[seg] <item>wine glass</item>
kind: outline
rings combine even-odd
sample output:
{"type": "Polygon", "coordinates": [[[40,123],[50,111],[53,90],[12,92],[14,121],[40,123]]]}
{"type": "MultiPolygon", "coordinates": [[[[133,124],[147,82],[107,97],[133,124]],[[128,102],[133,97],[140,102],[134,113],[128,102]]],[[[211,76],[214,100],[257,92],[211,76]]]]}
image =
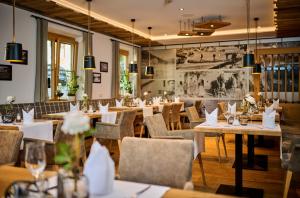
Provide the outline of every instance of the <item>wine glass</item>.
{"type": "Polygon", "coordinates": [[[26,168],[27,168],[34,177],[36,181],[39,179],[44,170],[46,166],[46,160],[45,147],[45,143],[43,142],[31,142],[27,144],[26,144],[25,163],[26,168]]]}

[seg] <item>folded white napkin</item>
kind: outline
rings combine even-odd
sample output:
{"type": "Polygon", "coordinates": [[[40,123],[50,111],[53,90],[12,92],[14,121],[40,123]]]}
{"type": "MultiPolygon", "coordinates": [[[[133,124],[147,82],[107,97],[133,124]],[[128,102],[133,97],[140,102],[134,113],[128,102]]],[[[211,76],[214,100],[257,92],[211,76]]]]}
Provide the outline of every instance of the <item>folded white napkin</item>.
{"type": "Polygon", "coordinates": [[[209,114],[205,109],[206,122],[205,123],[211,126],[215,126],[217,125],[218,113],[218,109],[217,107],[214,111],[209,114]]]}
{"type": "Polygon", "coordinates": [[[116,123],[117,113],[118,112],[105,112],[107,113],[102,113],[101,116],[101,122],[114,124],[116,123]]]}
{"type": "Polygon", "coordinates": [[[23,110],[22,109],[23,117],[23,122],[24,124],[28,124],[33,123],[34,119],[34,108],[32,109],[28,112],[27,112],[23,110]]]}
{"type": "Polygon", "coordinates": [[[262,123],[263,127],[267,128],[271,128],[272,129],[276,127],[275,122],[276,111],[273,111],[269,113],[267,112],[263,112],[263,116],[262,123]]]}
{"type": "Polygon", "coordinates": [[[161,98],[159,97],[154,97],[152,100],[153,105],[159,105],[160,103],[161,98]]]}
{"type": "Polygon", "coordinates": [[[122,107],[123,105],[123,98],[122,100],[118,101],[120,100],[115,100],[116,104],[116,107],[122,107]]]}
{"type": "Polygon", "coordinates": [[[134,104],[137,105],[138,105],[140,100],[142,99],[138,98],[134,98],[133,101],[134,104]]]}
{"type": "Polygon", "coordinates": [[[273,104],[271,106],[274,108],[272,109],[276,108],[279,108],[279,99],[275,100],[273,98],[273,104]]]}
{"type": "Polygon", "coordinates": [[[146,104],[146,100],[142,101],[141,99],[139,102],[139,106],[140,108],[144,108],[146,104]]]}
{"type": "Polygon", "coordinates": [[[234,115],[235,113],[236,115],[236,103],[235,103],[232,105],[231,106],[229,102],[228,105],[228,111],[229,113],[234,115]]]}
{"type": "Polygon", "coordinates": [[[265,110],[266,113],[269,114],[272,112],[273,112],[273,109],[274,111],[272,104],[270,107],[266,107],[265,110]]]}
{"type": "Polygon", "coordinates": [[[89,183],[89,193],[92,195],[103,195],[111,193],[113,191],[113,187],[115,172],[115,168],[114,163],[110,156],[108,151],[105,147],[100,145],[96,140],[92,145],[90,153],[88,158],[85,163],[83,172],[84,174],[88,179],[89,183]]]}
{"type": "Polygon", "coordinates": [[[93,113],[94,111],[93,110],[93,106],[91,105],[89,105],[89,108],[88,113],[93,113]]]}
{"type": "Polygon", "coordinates": [[[109,103],[103,106],[100,102],[99,105],[99,110],[101,114],[106,113],[108,112],[109,104],[109,103]]]}
{"type": "Polygon", "coordinates": [[[80,110],[79,106],[79,102],[76,103],[76,105],[73,105],[70,101],[70,112],[79,111],[80,110]]]}
{"type": "Polygon", "coordinates": [[[174,101],[175,103],[179,103],[180,101],[180,97],[175,97],[174,101]]]}

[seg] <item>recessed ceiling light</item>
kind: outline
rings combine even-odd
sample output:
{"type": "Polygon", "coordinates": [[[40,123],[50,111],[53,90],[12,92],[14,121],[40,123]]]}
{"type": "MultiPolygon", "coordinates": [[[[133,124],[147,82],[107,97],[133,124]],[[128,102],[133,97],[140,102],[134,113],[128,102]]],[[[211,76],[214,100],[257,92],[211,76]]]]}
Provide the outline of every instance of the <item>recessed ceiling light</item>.
{"type": "Polygon", "coordinates": [[[184,11],[184,8],[179,8],[180,11],[184,11]]]}
{"type": "Polygon", "coordinates": [[[205,34],[203,33],[199,34],[202,36],[205,34]]]}
{"type": "Polygon", "coordinates": [[[189,34],[187,33],[184,35],[189,36],[189,34]]]}
{"type": "Polygon", "coordinates": [[[212,28],[215,26],[212,24],[209,26],[212,28]]]}

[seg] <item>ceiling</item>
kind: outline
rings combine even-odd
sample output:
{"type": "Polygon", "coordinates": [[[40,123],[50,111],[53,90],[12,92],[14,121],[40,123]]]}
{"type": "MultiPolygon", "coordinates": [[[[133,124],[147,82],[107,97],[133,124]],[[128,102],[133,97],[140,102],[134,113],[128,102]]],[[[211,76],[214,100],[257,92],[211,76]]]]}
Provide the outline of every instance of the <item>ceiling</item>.
{"type": "MultiPolygon", "coordinates": [[[[141,46],[148,46],[149,37],[147,27],[152,25],[153,29],[151,38],[153,45],[161,45],[187,43],[194,43],[215,41],[245,39],[246,38],[246,0],[167,0],[172,2],[166,5],[164,0],[94,0],[92,3],[92,20],[91,29],[96,32],[102,33],[131,43],[131,17],[136,19],[135,28],[135,43],[141,46]],[[176,35],[179,30],[179,20],[183,19],[205,17],[222,15],[224,20],[232,23],[231,25],[217,30],[212,36],[206,37],[179,37],[176,35]],[[185,9],[182,11],[178,10],[181,8],[185,9]]],[[[290,35],[284,20],[280,22],[281,26],[279,24],[279,18],[274,21],[274,12],[278,18],[281,12],[286,17],[287,12],[294,11],[294,14],[289,15],[291,21],[294,15],[295,16],[300,7],[293,8],[294,4],[299,5],[299,0],[278,0],[274,2],[273,0],[251,0],[251,27],[254,28],[254,24],[253,17],[260,17],[258,32],[259,37],[276,37],[276,24],[277,26],[277,32],[283,32],[277,36],[290,35]],[[280,5],[285,7],[278,8],[280,5]]],[[[56,19],[63,21],[85,28],[87,27],[87,4],[86,0],[16,0],[17,6],[56,19]]],[[[299,17],[293,22],[289,22],[289,24],[299,24],[299,17]]],[[[0,0],[0,1],[11,5],[11,0],[0,0]]],[[[294,33],[299,36],[299,30],[294,33]]],[[[291,28],[299,28],[300,25],[291,28]]],[[[250,30],[254,34],[254,29],[250,30]]]]}
{"type": "MultiPolygon", "coordinates": [[[[154,36],[174,35],[178,33],[179,29],[179,19],[196,18],[210,16],[218,16],[220,15],[224,17],[224,21],[230,21],[232,25],[219,30],[223,30],[242,29],[246,27],[246,0],[174,0],[169,4],[165,5],[164,0],[94,0],[92,3],[92,8],[94,12],[127,25],[130,26],[130,18],[136,18],[136,28],[141,31],[147,33],[147,27],[152,25],[153,29],[152,34],[154,36]],[[180,12],[179,8],[184,8],[184,10],[180,12]]],[[[261,19],[259,23],[261,27],[273,27],[273,11],[274,7],[273,0],[251,0],[251,18],[258,17],[261,19]]],[[[87,7],[86,0],[65,0],[82,7],[87,7]]],[[[254,27],[254,21],[251,26],[254,27]]]]}

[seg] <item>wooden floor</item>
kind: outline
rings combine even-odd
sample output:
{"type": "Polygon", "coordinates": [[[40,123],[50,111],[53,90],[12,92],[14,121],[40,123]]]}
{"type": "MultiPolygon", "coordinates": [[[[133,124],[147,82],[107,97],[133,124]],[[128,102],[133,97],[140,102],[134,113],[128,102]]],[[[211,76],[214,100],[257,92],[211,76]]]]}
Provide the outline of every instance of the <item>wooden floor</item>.
{"type": "MultiPolygon", "coordinates": [[[[215,192],[220,184],[234,184],[234,170],[232,166],[234,162],[234,135],[226,135],[226,143],[228,154],[228,159],[225,159],[224,150],[222,149],[221,152],[223,158],[221,163],[218,162],[215,138],[211,137],[206,138],[206,151],[202,155],[207,182],[207,186],[203,186],[198,162],[194,160],[193,169],[193,181],[196,190],[199,190],[209,192],[215,192]]],[[[255,171],[245,170],[243,171],[244,179],[244,186],[248,187],[263,188],[264,190],[264,197],[268,198],[282,197],[283,183],[285,176],[285,171],[281,167],[280,163],[278,142],[275,137],[273,143],[275,140],[275,146],[272,148],[255,148],[255,154],[267,154],[269,157],[269,171],[255,171]]],[[[300,188],[300,179],[299,175],[294,175],[289,193],[289,197],[300,197],[300,193],[296,190],[300,188]]],[[[116,171],[118,166],[119,153],[117,148],[117,142],[113,142],[112,157],[114,159],[116,166],[116,171]]],[[[247,146],[244,143],[244,153],[246,153],[247,146]]],[[[101,142],[106,145],[109,145],[109,142],[101,142]]],[[[222,148],[222,145],[219,146],[222,148]]]]}

